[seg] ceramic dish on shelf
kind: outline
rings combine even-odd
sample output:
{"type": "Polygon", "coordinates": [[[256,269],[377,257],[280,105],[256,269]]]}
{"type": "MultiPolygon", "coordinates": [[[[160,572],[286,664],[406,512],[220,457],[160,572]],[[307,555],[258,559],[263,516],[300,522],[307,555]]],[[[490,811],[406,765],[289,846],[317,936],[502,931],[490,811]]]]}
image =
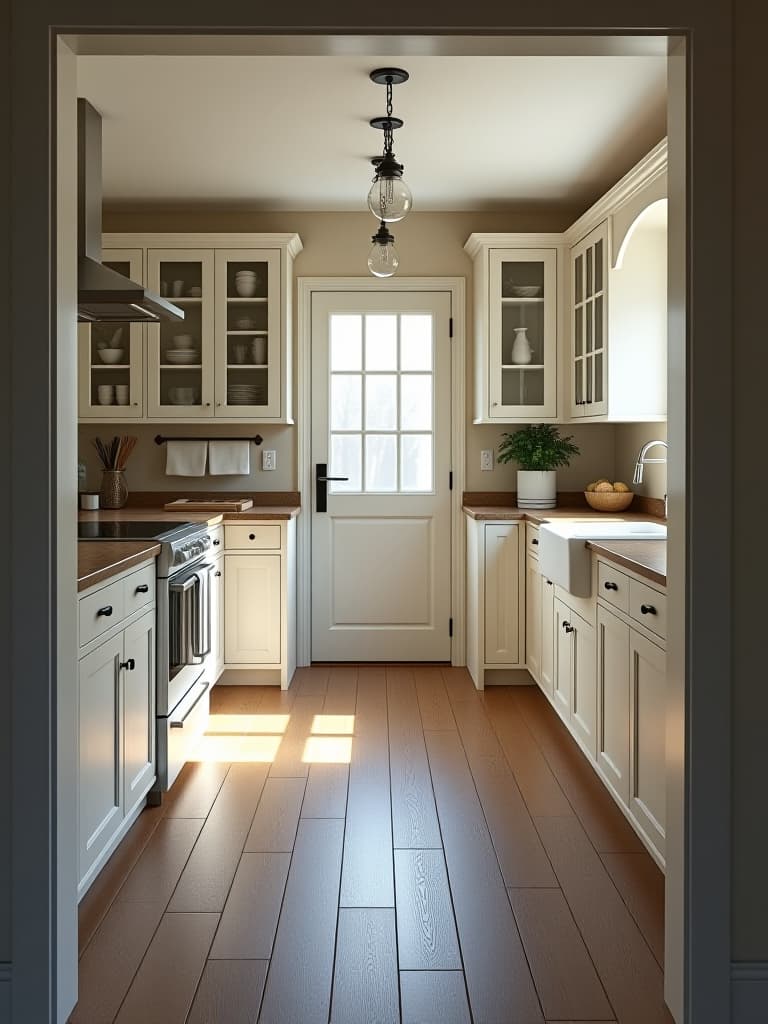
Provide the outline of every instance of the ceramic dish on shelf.
{"type": "Polygon", "coordinates": [[[194,286],[188,289],[188,297],[198,298],[202,296],[202,288],[198,286],[194,286]]]}
{"type": "Polygon", "coordinates": [[[196,392],[194,388],[177,387],[179,388],[169,388],[169,399],[171,404],[178,405],[192,405],[196,404],[196,392]]]}
{"type": "Polygon", "coordinates": [[[522,285],[512,284],[508,286],[513,297],[528,298],[540,297],[542,290],[540,285],[522,285]]]}
{"type": "Polygon", "coordinates": [[[103,363],[108,364],[116,364],[121,362],[124,354],[124,349],[113,348],[98,349],[98,354],[103,363]]]}
{"type": "Polygon", "coordinates": [[[198,359],[198,354],[196,350],[176,350],[167,351],[165,359],[170,363],[183,365],[194,364],[198,359]]]}
{"type": "Polygon", "coordinates": [[[188,351],[192,350],[194,339],[192,335],[184,334],[173,336],[172,341],[173,348],[179,350],[188,351]]]}

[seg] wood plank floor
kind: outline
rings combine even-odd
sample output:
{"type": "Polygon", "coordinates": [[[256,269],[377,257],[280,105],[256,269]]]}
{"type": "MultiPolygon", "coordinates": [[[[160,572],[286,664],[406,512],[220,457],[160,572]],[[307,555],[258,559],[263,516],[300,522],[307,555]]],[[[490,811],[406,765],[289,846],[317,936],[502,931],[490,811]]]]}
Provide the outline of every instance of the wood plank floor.
{"type": "Polygon", "coordinates": [[[80,905],[80,998],[70,1024],[415,1024],[672,1024],[663,1002],[663,878],[539,691],[532,687],[497,687],[478,694],[465,670],[441,666],[326,665],[300,669],[287,694],[272,688],[218,686],[213,692],[206,760],[187,765],[161,807],[142,814],[80,905]],[[257,761],[241,759],[248,748],[262,751],[257,761]]]}

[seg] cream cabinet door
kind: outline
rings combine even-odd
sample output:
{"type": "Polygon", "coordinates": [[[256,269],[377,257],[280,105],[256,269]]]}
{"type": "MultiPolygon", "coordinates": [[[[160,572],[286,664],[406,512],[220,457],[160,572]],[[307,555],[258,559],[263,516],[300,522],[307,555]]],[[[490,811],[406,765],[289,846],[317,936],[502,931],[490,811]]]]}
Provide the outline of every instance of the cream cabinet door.
{"type": "Polygon", "coordinates": [[[555,638],[554,583],[540,575],[541,595],[541,639],[540,662],[540,685],[550,698],[553,697],[555,668],[555,638]]]}
{"type": "Polygon", "coordinates": [[[534,558],[529,555],[526,559],[526,660],[528,670],[537,683],[541,684],[542,615],[542,590],[543,582],[540,574],[538,559],[534,558]]]}
{"type": "Polygon", "coordinates": [[[224,558],[220,557],[213,562],[210,582],[211,588],[211,650],[206,662],[206,678],[213,686],[222,672],[224,661],[224,558]]]}
{"type": "Polygon", "coordinates": [[[607,343],[608,230],[607,221],[597,227],[573,248],[571,252],[571,390],[571,416],[604,416],[608,410],[607,382],[607,343]]]}
{"type": "Polygon", "coordinates": [[[150,789],[155,779],[155,613],[153,609],[127,627],[124,634],[122,684],[123,688],[124,803],[125,814],[129,815],[150,789]]]}
{"type": "Polygon", "coordinates": [[[120,664],[123,652],[123,635],[118,634],[79,662],[78,694],[79,712],[79,875],[82,880],[113,836],[124,816],[122,753],[120,664]]]}
{"type": "Polygon", "coordinates": [[[597,712],[597,687],[595,657],[595,628],[579,616],[570,612],[569,619],[574,632],[571,634],[573,670],[571,705],[571,723],[574,733],[594,760],[596,756],[597,712]]]}
{"type": "Polygon", "coordinates": [[[485,526],[485,660],[487,664],[513,665],[520,663],[520,581],[521,527],[517,524],[485,526]]]}
{"type": "Polygon", "coordinates": [[[625,804],[629,806],[630,714],[629,716],[630,690],[629,626],[603,607],[597,607],[598,708],[598,733],[597,758],[599,766],[625,804]]]}
{"type": "Polygon", "coordinates": [[[227,665],[278,665],[281,661],[281,623],[282,605],[281,582],[281,555],[225,555],[225,657],[227,665]]]}
{"type": "Polygon", "coordinates": [[[571,611],[558,599],[554,599],[554,623],[555,627],[554,648],[553,697],[555,706],[561,715],[566,721],[570,721],[572,680],[573,672],[573,649],[572,636],[574,628],[570,621],[571,611]]]}
{"type": "Polygon", "coordinates": [[[634,630],[630,630],[629,644],[631,697],[630,710],[631,760],[630,810],[661,854],[665,852],[666,780],[666,658],[663,650],[634,630]]]}

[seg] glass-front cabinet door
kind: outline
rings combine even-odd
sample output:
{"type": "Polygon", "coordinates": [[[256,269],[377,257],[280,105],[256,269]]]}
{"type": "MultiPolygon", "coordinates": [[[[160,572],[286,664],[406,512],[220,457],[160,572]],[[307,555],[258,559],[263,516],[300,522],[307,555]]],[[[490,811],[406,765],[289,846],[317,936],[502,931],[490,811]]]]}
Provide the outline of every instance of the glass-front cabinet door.
{"type": "MultiPolygon", "coordinates": [[[[78,325],[79,379],[79,418],[103,421],[122,421],[141,417],[145,414],[143,380],[143,347],[144,329],[142,324],[111,322],[78,325]]],[[[141,249],[105,250],[102,254],[102,263],[140,284],[144,279],[143,253],[141,249]]]]}
{"type": "Polygon", "coordinates": [[[557,359],[557,249],[491,249],[489,255],[489,379],[490,417],[503,420],[548,417],[557,415],[556,365],[557,359]]]}
{"type": "Polygon", "coordinates": [[[217,249],[215,255],[215,286],[216,302],[215,325],[215,414],[222,417],[273,418],[280,416],[281,376],[280,249],[217,249]]]}
{"type": "Polygon", "coordinates": [[[165,320],[147,327],[147,351],[148,413],[150,417],[197,419],[214,415],[214,250],[149,249],[147,253],[148,273],[148,286],[184,310],[184,322],[165,320]]]}
{"type": "Polygon", "coordinates": [[[571,278],[572,317],[571,412],[573,416],[591,416],[606,415],[607,409],[607,224],[603,222],[571,250],[571,278]]]}

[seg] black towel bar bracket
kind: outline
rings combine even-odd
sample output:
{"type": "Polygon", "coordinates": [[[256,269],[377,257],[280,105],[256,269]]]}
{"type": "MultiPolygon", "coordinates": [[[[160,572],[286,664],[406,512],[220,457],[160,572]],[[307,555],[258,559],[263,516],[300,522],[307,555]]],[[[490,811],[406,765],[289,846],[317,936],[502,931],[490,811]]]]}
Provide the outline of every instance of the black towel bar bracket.
{"type": "Polygon", "coordinates": [[[181,436],[166,436],[158,434],[154,438],[156,445],[161,445],[169,441],[242,441],[240,440],[250,441],[256,445],[261,445],[263,441],[263,437],[259,434],[251,437],[203,437],[181,436]]]}

